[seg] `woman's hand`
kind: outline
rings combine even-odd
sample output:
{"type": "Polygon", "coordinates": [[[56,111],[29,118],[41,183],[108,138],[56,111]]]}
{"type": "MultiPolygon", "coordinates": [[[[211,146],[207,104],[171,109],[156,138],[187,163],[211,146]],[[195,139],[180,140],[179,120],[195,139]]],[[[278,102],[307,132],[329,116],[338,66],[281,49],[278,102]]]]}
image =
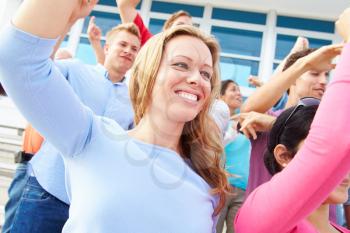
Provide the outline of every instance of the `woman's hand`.
{"type": "Polygon", "coordinates": [[[350,36],[350,8],[347,8],[339,17],[339,18],[336,22],[336,28],[341,37],[343,38],[345,42],[349,42],[350,36]]]}
{"type": "Polygon", "coordinates": [[[315,51],[308,55],[300,59],[298,60],[300,60],[307,71],[310,70],[321,72],[328,71],[335,68],[336,65],[332,63],[332,61],[336,56],[340,55],[341,52],[344,46],[344,44],[334,44],[336,45],[332,45],[324,46],[315,51]]]}
{"type": "Polygon", "coordinates": [[[277,118],[266,114],[259,113],[252,111],[250,112],[237,114],[231,117],[233,118],[230,119],[240,122],[241,128],[238,130],[242,131],[247,138],[251,138],[251,137],[255,140],[257,137],[257,132],[263,132],[270,131],[276,119],[277,118]]]}
{"type": "Polygon", "coordinates": [[[256,87],[260,87],[264,84],[259,78],[259,77],[252,75],[251,74],[248,78],[248,83],[253,86],[256,87]]]}
{"type": "Polygon", "coordinates": [[[83,18],[89,15],[94,7],[98,2],[100,0],[79,0],[79,3],[78,3],[76,8],[73,11],[69,20],[70,25],[71,24],[74,24],[78,19],[83,18]]]}

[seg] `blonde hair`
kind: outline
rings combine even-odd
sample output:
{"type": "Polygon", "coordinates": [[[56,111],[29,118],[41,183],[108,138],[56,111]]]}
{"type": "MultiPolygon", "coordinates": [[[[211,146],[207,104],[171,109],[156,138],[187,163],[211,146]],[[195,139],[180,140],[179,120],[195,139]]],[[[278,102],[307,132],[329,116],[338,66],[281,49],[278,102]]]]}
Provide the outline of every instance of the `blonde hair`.
{"type": "Polygon", "coordinates": [[[211,93],[201,112],[191,121],[185,123],[184,129],[180,141],[184,157],[190,159],[194,169],[212,188],[212,194],[220,197],[219,204],[213,213],[217,215],[225,203],[225,195],[226,191],[230,191],[230,186],[228,183],[226,173],[220,163],[220,159],[223,153],[223,149],[219,130],[215,130],[215,123],[209,115],[209,109],[215,98],[218,97],[220,86],[220,81],[218,64],[219,60],[219,46],[217,42],[214,38],[203,33],[198,29],[192,26],[184,25],[170,29],[154,36],[145,44],[137,56],[132,70],[129,91],[130,91],[131,99],[135,114],[135,124],[138,124],[144,115],[151,101],[151,94],[153,90],[165,47],[170,40],[181,35],[188,35],[202,40],[210,50],[213,61],[213,67],[214,71],[211,80],[211,93]]]}
{"type": "Polygon", "coordinates": [[[163,31],[164,31],[172,27],[174,22],[175,22],[175,20],[182,16],[186,16],[190,18],[191,18],[191,16],[188,12],[181,10],[179,11],[178,11],[174,13],[170,16],[171,17],[167,19],[163,26],[163,31]]]}
{"type": "Polygon", "coordinates": [[[107,32],[106,37],[106,43],[109,44],[113,41],[115,37],[119,32],[124,31],[125,31],[133,35],[134,35],[140,39],[141,38],[139,29],[138,28],[134,23],[123,23],[125,24],[120,24],[117,26],[111,29],[111,30],[107,32]]]}

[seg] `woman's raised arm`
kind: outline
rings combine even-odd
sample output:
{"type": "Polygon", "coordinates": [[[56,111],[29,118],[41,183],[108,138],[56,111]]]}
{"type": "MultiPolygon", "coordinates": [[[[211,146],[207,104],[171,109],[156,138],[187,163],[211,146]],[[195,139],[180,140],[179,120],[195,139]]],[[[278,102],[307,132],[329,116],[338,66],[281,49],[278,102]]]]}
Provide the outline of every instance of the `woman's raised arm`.
{"type": "Polygon", "coordinates": [[[50,58],[53,49],[57,38],[77,19],[86,15],[90,12],[97,0],[62,0],[58,1],[50,0],[25,0],[13,19],[13,24],[3,29],[0,41],[0,74],[1,82],[8,93],[23,114],[44,137],[52,143],[64,154],[74,155],[82,150],[88,139],[92,120],[92,112],[82,104],[53,62],[50,58]]]}

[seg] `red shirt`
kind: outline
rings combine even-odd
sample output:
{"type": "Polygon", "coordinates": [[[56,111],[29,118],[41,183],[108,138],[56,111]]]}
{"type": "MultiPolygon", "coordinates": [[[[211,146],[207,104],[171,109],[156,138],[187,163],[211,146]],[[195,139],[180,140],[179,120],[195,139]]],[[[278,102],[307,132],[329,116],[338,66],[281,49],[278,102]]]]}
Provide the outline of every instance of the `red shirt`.
{"type": "Polygon", "coordinates": [[[141,46],[143,46],[153,35],[149,30],[144,24],[142,19],[138,12],[134,20],[134,24],[138,27],[141,35],[141,46]]]}

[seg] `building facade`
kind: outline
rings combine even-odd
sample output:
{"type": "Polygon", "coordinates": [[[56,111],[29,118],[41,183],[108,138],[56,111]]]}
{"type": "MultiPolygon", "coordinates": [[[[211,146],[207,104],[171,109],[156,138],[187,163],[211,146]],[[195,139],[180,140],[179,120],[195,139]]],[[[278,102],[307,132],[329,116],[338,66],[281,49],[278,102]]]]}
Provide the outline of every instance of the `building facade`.
{"type": "MultiPolygon", "coordinates": [[[[266,81],[272,74],[274,69],[289,52],[298,36],[303,36],[309,39],[310,47],[318,47],[340,41],[335,32],[334,22],[338,14],[347,6],[347,2],[342,0],[331,1],[321,0],[311,0],[306,3],[299,0],[286,0],[282,1],[270,0],[244,0],[239,1],[229,0],[200,0],[196,1],[148,0],[142,0],[137,8],[152,33],[159,33],[164,22],[172,13],[180,9],[188,11],[192,15],[196,26],[208,33],[213,34],[221,44],[221,56],[220,63],[222,80],[233,79],[240,85],[244,96],[248,96],[255,89],[249,86],[247,79],[249,75],[255,75],[266,81]]],[[[77,22],[63,42],[62,46],[70,49],[76,57],[90,64],[95,64],[96,60],[87,38],[87,28],[90,16],[77,22]]],[[[100,0],[92,13],[96,18],[96,23],[102,30],[104,36],[107,31],[121,22],[118,9],[114,0],[100,0]]],[[[21,0],[0,0],[0,27],[7,23],[10,17],[20,4],[21,0]]]]}

